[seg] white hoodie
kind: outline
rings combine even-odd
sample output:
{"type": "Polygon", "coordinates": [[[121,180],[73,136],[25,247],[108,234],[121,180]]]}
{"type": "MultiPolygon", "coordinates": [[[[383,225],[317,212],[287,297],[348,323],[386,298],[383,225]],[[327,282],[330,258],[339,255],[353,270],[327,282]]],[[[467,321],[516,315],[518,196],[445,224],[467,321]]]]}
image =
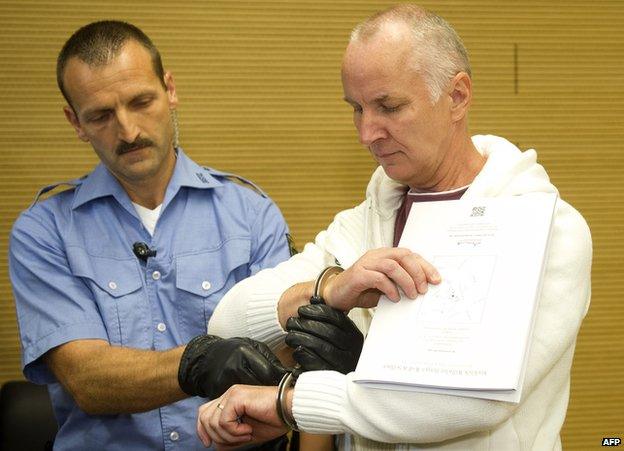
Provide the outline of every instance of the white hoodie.
{"type": "MultiPolygon", "coordinates": [[[[300,428],[311,433],[354,435],[340,444],[357,450],[400,449],[473,450],[544,450],[561,449],[559,433],[565,418],[569,393],[570,372],[576,337],[590,300],[591,239],[588,227],[581,215],[566,202],[558,201],[522,396],[520,404],[443,395],[372,389],[353,383],[352,376],[329,371],[308,372],[301,375],[295,387],[292,412],[300,428]]],[[[396,214],[406,188],[388,178],[380,166],[374,173],[368,186],[366,200],[357,207],[339,213],[326,231],[319,232],[314,243],[308,243],[301,253],[272,269],[265,270],[237,284],[221,301],[210,320],[209,333],[224,336],[248,336],[268,343],[274,347],[282,347],[285,334],[278,322],[276,306],[282,293],[293,284],[314,279],[323,268],[338,262],[347,269],[368,250],[392,245],[396,214]]],[[[473,137],[474,145],[488,160],[463,197],[501,197],[536,192],[557,192],[533,150],[522,152],[506,139],[489,135],[473,137]]],[[[349,315],[363,331],[367,331],[374,311],[370,309],[353,309],[349,315]]]]}

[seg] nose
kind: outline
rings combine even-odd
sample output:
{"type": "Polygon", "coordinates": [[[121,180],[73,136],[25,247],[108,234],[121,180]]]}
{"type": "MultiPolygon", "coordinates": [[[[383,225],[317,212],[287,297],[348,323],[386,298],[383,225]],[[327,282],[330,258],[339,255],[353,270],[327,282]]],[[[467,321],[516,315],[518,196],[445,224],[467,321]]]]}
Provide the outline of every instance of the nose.
{"type": "Polygon", "coordinates": [[[362,112],[359,118],[359,121],[356,121],[356,127],[358,131],[359,139],[360,143],[365,146],[368,147],[377,140],[386,136],[385,130],[378,118],[376,118],[372,113],[362,112]]]}
{"type": "Polygon", "coordinates": [[[138,138],[140,131],[131,113],[123,110],[117,112],[118,134],[119,139],[125,142],[130,143],[134,142],[138,138]]]}

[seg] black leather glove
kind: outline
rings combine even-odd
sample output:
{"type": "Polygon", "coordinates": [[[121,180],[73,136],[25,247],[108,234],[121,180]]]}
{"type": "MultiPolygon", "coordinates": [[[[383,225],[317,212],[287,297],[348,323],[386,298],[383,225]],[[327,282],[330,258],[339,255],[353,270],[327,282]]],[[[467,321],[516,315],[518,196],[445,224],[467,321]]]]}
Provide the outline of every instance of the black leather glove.
{"type": "Polygon", "coordinates": [[[186,347],[181,358],[178,374],[178,382],[183,391],[192,396],[207,397],[213,399],[221,395],[231,386],[235,384],[260,385],[277,385],[286,371],[278,359],[265,344],[249,338],[234,338],[224,339],[210,335],[201,335],[191,340],[186,347]]]}
{"type": "Polygon", "coordinates": [[[286,339],[286,344],[294,349],[293,356],[303,371],[324,370],[334,370],[346,374],[355,370],[362,348],[364,339],[362,334],[353,322],[345,313],[324,304],[313,304],[301,306],[298,310],[299,318],[293,317],[289,318],[286,325],[287,334],[286,339]]]}

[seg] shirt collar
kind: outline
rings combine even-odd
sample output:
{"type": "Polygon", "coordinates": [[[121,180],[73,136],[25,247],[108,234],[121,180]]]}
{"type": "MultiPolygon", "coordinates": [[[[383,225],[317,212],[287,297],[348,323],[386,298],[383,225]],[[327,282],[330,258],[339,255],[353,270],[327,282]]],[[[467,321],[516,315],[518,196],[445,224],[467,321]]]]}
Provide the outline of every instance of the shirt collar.
{"type": "MultiPolygon", "coordinates": [[[[72,207],[74,209],[97,198],[112,196],[122,205],[131,205],[128,195],[118,181],[101,162],[89,176],[84,179],[75,196],[72,207]]],[[[176,149],[177,158],[173,174],[166,191],[163,206],[176,195],[181,187],[188,187],[201,189],[218,187],[223,184],[210,174],[209,170],[200,166],[188,157],[180,147],[176,149]]]]}
{"type": "Polygon", "coordinates": [[[186,155],[181,148],[176,148],[177,159],[173,174],[166,191],[165,197],[163,205],[178,192],[181,187],[187,187],[200,189],[213,188],[223,185],[213,176],[208,169],[201,166],[196,163],[188,157],[186,155]]]}
{"type": "Polygon", "coordinates": [[[406,194],[409,196],[420,197],[418,196],[439,197],[445,197],[453,195],[467,190],[470,186],[470,184],[464,186],[446,191],[440,191],[436,192],[432,191],[421,191],[413,189],[409,189],[406,194]]]}

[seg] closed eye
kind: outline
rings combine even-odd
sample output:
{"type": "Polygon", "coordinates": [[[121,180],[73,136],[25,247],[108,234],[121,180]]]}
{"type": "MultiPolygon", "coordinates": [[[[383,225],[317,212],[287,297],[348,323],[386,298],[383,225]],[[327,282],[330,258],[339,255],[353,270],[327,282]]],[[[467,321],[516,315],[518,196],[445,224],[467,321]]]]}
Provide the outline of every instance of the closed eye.
{"type": "Polygon", "coordinates": [[[380,105],[380,108],[383,113],[393,113],[398,111],[404,106],[400,104],[398,105],[393,106],[385,105],[380,105]]]}
{"type": "Polygon", "coordinates": [[[87,121],[93,123],[102,123],[109,119],[110,117],[111,112],[107,111],[105,111],[98,114],[88,117],[87,121]]]}
{"type": "Polygon", "coordinates": [[[149,107],[152,103],[154,99],[152,96],[143,96],[133,100],[131,104],[132,106],[133,107],[138,109],[145,108],[149,107]]]}

